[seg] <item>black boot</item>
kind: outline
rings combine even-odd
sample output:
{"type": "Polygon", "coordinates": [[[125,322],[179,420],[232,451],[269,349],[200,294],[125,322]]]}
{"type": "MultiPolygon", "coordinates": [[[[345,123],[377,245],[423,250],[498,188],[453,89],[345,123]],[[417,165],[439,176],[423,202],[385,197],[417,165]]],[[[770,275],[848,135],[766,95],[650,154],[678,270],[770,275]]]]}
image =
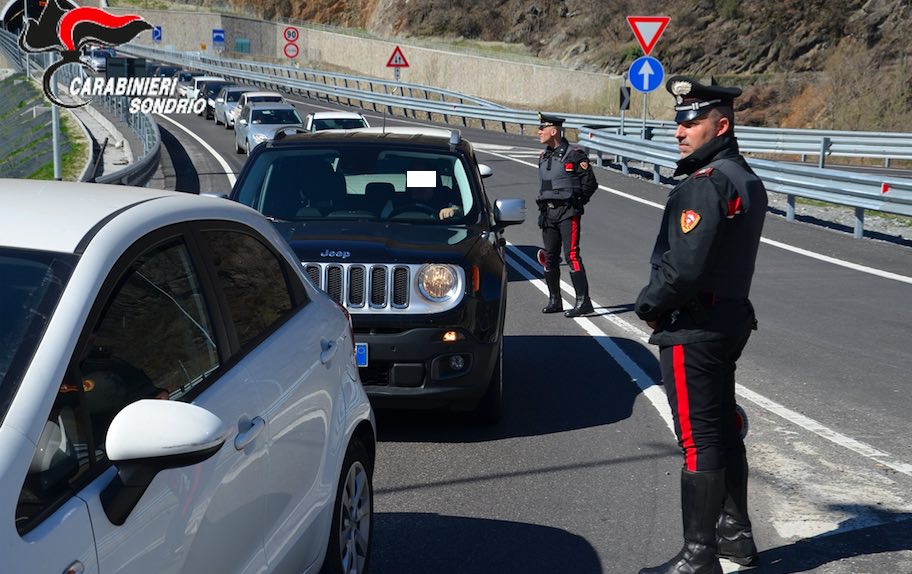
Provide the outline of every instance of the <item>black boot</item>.
{"type": "Polygon", "coordinates": [[[560,270],[556,269],[544,272],[545,281],[549,291],[549,297],[548,304],[542,309],[542,313],[556,313],[563,310],[560,286],[560,270]]]}
{"type": "Polygon", "coordinates": [[[569,318],[573,318],[594,312],[594,310],[588,294],[588,283],[585,270],[570,273],[571,278],[576,294],[575,306],[571,309],[566,311],[564,315],[569,318]]]}
{"type": "Polygon", "coordinates": [[[752,527],[747,508],[748,466],[745,453],[743,453],[733,459],[729,459],[726,471],[726,495],[721,513],[717,525],[717,549],[718,556],[743,566],[755,566],[759,561],[759,557],[752,533],[752,527]]]}
{"type": "Polygon", "coordinates": [[[716,554],[716,520],[721,509],[725,493],[725,470],[694,472],[682,469],[681,480],[681,499],[684,536],[684,545],[677,555],[667,562],[657,567],[642,569],[639,574],[722,574],[722,569],[716,554]]]}

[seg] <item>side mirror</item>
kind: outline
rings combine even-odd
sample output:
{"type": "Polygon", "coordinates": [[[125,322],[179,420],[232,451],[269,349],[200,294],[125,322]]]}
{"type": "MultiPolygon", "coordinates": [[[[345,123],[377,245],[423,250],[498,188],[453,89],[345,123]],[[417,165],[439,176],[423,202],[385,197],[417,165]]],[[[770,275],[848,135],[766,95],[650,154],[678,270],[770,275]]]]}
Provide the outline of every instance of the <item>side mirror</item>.
{"type": "Polygon", "coordinates": [[[511,225],[520,224],[524,222],[526,217],[526,208],[524,199],[499,199],[495,201],[494,212],[494,217],[496,225],[501,228],[511,225]]]}
{"type": "Polygon", "coordinates": [[[220,449],[227,437],[227,428],[217,416],[202,408],[188,403],[166,400],[144,399],[127,405],[115,417],[110,425],[105,441],[108,458],[117,465],[118,473],[112,481],[102,492],[100,498],[105,512],[112,524],[122,525],[159,471],[195,465],[208,459],[220,449]]]}
{"type": "Polygon", "coordinates": [[[484,164],[478,164],[478,168],[480,176],[484,179],[489,177],[493,175],[494,173],[493,169],[488,166],[484,164]]]}
{"type": "Polygon", "coordinates": [[[242,118],[238,120],[238,123],[241,125],[247,125],[248,123],[246,119],[242,118]]]}
{"type": "Polygon", "coordinates": [[[219,103],[224,103],[224,98],[218,97],[220,98],[216,98],[216,102],[219,103]]]}

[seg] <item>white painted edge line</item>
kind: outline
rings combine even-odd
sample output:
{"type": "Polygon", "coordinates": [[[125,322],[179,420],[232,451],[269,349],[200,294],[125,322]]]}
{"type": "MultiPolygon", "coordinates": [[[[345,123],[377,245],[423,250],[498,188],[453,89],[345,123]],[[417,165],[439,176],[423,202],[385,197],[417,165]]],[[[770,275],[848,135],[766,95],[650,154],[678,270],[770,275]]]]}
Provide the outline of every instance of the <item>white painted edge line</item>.
{"type": "Polygon", "coordinates": [[[236,181],[236,175],[225,159],[213,148],[209,144],[196,134],[186,127],[172,119],[161,114],[155,113],[157,117],[164,119],[176,126],[192,137],[212,155],[224,170],[229,182],[229,187],[233,187],[236,181]]]}
{"type": "MultiPolygon", "coordinates": [[[[673,421],[666,394],[660,385],[656,384],[642,369],[637,363],[633,360],[605,333],[590,320],[581,316],[575,320],[614,360],[630,376],[631,381],[635,383],[657,411],[674,436],[673,421]]],[[[548,295],[547,287],[542,279],[535,276],[508,254],[507,259],[509,264],[544,294],[548,295]]],[[[523,257],[528,257],[514,247],[509,245],[511,254],[516,253],[523,257]]],[[[565,306],[573,307],[565,298],[565,306]]],[[[570,286],[562,284],[565,289],[570,286]]]]}
{"type": "MultiPolygon", "coordinates": [[[[820,254],[784,243],[763,237],[760,241],[768,245],[821,261],[883,278],[905,283],[912,284],[912,277],[881,270],[820,254]]],[[[663,205],[631,195],[621,191],[601,185],[598,188],[632,201],[660,209],[664,209],[663,205]]],[[[520,160],[508,155],[486,149],[482,146],[475,146],[477,151],[489,154],[535,168],[538,166],[530,162],[520,160]]]]}

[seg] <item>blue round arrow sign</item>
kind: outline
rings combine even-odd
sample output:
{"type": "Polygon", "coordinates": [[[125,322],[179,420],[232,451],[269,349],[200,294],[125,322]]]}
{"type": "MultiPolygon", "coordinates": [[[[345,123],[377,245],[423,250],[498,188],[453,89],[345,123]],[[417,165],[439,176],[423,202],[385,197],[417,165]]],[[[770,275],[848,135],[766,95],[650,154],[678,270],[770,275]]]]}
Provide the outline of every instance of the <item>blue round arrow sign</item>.
{"type": "Polygon", "coordinates": [[[631,86],[638,91],[644,93],[650,92],[662,85],[664,78],[664,69],[660,62],[655,58],[648,56],[642,56],[634,61],[631,65],[628,74],[628,76],[631,86]]]}

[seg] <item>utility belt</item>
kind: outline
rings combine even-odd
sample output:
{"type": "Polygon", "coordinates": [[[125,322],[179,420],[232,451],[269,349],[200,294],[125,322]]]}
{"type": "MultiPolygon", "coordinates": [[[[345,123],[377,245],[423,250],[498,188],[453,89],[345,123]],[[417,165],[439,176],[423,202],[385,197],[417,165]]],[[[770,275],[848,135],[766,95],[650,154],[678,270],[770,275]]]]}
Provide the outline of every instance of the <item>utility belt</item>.
{"type": "Polygon", "coordinates": [[[544,206],[550,209],[555,209],[567,206],[570,202],[567,200],[554,199],[543,202],[544,206]]]}
{"type": "Polygon", "coordinates": [[[708,318],[709,310],[717,304],[727,301],[734,301],[743,300],[747,298],[729,297],[724,297],[712,292],[703,291],[697,293],[697,295],[681,308],[681,311],[689,314],[696,324],[700,324],[708,318]]]}

